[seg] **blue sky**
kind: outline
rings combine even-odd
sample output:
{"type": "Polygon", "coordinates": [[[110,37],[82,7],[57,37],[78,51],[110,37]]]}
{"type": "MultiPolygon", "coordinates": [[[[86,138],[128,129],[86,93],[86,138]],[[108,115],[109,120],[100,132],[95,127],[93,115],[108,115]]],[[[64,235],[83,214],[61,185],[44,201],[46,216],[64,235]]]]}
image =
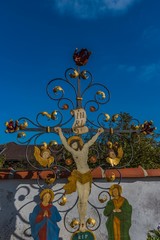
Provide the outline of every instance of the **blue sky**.
{"type": "Polygon", "coordinates": [[[38,112],[46,111],[51,112],[56,108],[53,101],[47,97],[45,88],[47,84],[51,79],[59,77],[64,77],[65,70],[69,67],[76,67],[71,57],[75,49],[86,48],[92,52],[88,64],[84,67],[91,72],[94,78],[94,82],[98,82],[106,85],[111,93],[111,97],[110,102],[101,110],[111,115],[118,112],[128,112],[135,118],[139,119],[141,123],[146,120],[153,120],[159,131],[160,123],[159,111],[160,93],[160,18],[159,12],[160,6],[160,1],[142,0],[70,0],[30,0],[26,1],[22,0],[6,0],[0,2],[0,68],[1,90],[0,98],[1,104],[0,131],[0,143],[5,143],[11,141],[15,141],[15,135],[4,133],[5,129],[4,123],[12,118],[15,120],[23,116],[27,117],[34,120],[38,112]]]}

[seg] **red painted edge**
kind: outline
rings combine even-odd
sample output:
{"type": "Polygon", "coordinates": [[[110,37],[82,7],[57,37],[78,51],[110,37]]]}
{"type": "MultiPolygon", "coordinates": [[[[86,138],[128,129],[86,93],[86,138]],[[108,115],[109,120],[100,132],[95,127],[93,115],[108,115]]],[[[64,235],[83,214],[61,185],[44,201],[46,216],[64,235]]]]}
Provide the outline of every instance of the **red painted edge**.
{"type": "MultiPolygon", "coordinates": [[[[100,167],[93,169],[91,171],[93,178],[98,179],[105,178],[109,181],[112,180],[112,177],[118,178],[122,177],[123,178],[135,178],[154,177],[160,177],[160,169],[153,169],[145,170],[140,166],[137,168],[130,168],[116,169],[112,169],[104,170],[100,167]]],[[[0,178],[1,180],[6,179],[35,179],[39,178],[42,179],[46,179],[49,174],[53,174],[53,171],[40,171],[42,172],[34,171],[15,171],[15,170],[11,168],[9,169],[0,171],[0,178]]],[[[67,178],[68,176],[64,174],[62,177],[63,178],[67,178]]]]}
{"type": "Polygon", "coordinates": [[[159,177],[160,175],[160,169],[148,169],[150,170],[146,170],[149,177],[150,176],[159,177]]]}

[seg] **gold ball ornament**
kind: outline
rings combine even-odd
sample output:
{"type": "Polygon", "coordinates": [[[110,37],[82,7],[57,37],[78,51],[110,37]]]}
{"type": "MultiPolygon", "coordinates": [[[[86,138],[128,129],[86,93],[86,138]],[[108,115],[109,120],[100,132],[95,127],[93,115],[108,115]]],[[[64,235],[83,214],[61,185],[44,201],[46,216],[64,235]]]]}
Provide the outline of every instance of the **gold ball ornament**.
{"type": "Polygon", "coordinates": [[[96,109],[93,105],[92,107],[91,105],[90,110],[92,112],[96,111],[96,109]]]}
{"type": "Polygon", "coordinates": [[[65,110],[67,110],[69,108],[68,104],[64,104],[62,108],[65,110]]]}
{"type": "Polygon", "coordinates": [[[92,227],[94,227],[96,223],[96,220],[93,218],[88,218],[87,220],[87,224],[92,225],[92,227]]]}
{"type": "Polygon", "coordinates": [[[65,159],[65,163],[68,167],[69,166],[73,163],[73,160],[69,158],[65,159]]]}
{"type": "Polygon", "coordinates": [[[97,161],[97,157],[93,155],[93,157],[92,155],[89,159],[90,163],[96,163],[97,161]]]}
{"type": "Polygon", "coordinates": [[[64,206],[65,205],[67,201],[67,197],[65,195],[61,198],[61,202],[60,200],[59,205],[64,206]]]}
{"type": "Polygon", "coordinates": [[[78,220],[74,218],[70,224],[71,227],[74,228],[79,225],[79,221],[78,220]]]}

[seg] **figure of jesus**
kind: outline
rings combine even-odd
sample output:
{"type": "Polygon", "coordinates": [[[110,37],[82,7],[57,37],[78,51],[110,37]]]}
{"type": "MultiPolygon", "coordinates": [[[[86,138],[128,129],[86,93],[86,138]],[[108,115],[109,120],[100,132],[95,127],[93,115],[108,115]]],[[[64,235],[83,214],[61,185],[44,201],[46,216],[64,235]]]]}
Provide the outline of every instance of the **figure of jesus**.
{"type": "Polygon", "coordinates": [[[78,202],[78,209],[80,224],[79,230],[83,232],[86,230],[85,218],[87,211],[87,205],[89,196],[91,189],[92,177],[90,169],[88,163],[88,158],[89,148],[94,144],[98,137],[104,130],[103,128],[99,128],[98,131],[87,143],[83,144],[83,143],[82,139],[78,136],[74,136],[70,137],[67,141],[64,136],[60,127],[55,127],[55,131],[58,133],[63,145],[64,145],[65,149],[71,153],[76,165],[77,169],[72,171],[71,175],[68,179],[69,182],[64,186],[64,187],[66,194],[69,194],[76,191],[77,189],[78,197],[79,197],[78,202]]]}

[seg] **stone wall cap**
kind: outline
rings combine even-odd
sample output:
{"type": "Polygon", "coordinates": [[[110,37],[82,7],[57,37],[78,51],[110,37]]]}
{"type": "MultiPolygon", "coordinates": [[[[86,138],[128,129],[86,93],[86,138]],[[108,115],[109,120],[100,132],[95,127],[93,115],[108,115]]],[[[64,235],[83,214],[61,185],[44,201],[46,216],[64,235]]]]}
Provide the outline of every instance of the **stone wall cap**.
{"type": "MultiPolygon", "coordinates": [[[[160,177],[160,169],[153,169],[145,170],[140,166],[136,168],[111,169],[104,170],[100,167],[96,167],[96,168],[91,170],[92,177],[95,179],[101,179],[105,178],[109,180],[110,179],[114,176],[116,177],[114,178],[137,178],[156,177],[160,177]]],[[[0,179],[38,179],[36,178],[42,179],[46,179],[48,175],[53,174],[53,171],[49,170],[39,171],[33,170],[35,171],[16,171],[12,168],[8,168],[10,169],[1,169],[0,172],[0,179]]],[[[69,175],[69,173],[65,173],[61,178],[67,178],[69,175]]]]}

